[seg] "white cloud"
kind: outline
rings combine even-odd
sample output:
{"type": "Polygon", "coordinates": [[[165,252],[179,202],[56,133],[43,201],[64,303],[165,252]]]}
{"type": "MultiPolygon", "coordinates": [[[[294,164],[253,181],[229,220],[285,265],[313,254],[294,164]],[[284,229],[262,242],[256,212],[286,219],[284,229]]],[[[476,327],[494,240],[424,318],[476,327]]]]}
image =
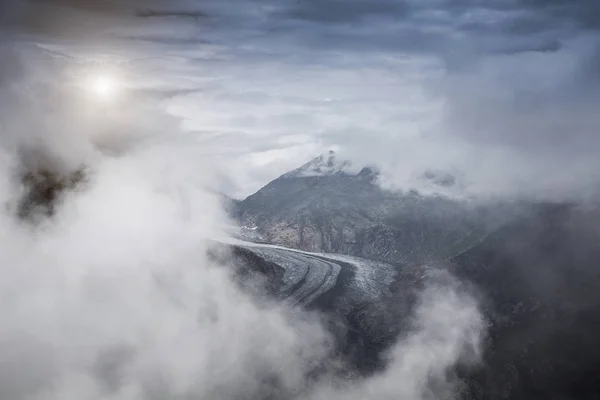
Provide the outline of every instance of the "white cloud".
{"type": "MultiPolygon", "coordinates": [[[[331,340],[315,316],[256,298],[240,290],[225,267],[214,264],[206,257],[207,242],[228,223],[215,193],[212,160],[203,156],[203,143],[179,131],[177,120],[163,115],[153,102],[137,102],[135,98],[98,112],[63,81],[71,78],[70,69],[32,48],[2,49],[2,58],[14,60],[13,68],[3,68],[0,83],[1,125],[0,136],[0,203],[12,203],[22,194],[15,168],[24,163],[16,149],[31,148],[48,157],[49,168],[62,167],[67,174],[85,164],[87,180],[59,201],[55,216],[35,226],[19,220],[10,206],[0,214],[0,310],[4,319],[0,332],[0,397],[15,399],[148,399],[193,396],[208,398],[260,397],[271,382],[285,393],[304,393],[311,398],[322,392],[308,392],[307,372],[329,355],[331,340]],[[99,151],[96,142],[106,134],[128,137],[127,141],[114,142],[110,152],[99,151]]],[[[473,302],[450,283],[441,282],[426,292],[416,317],[415,331],[396,346],[394,368],[368,385],[379,387],[379,382],[404,381],[404,387],[380,386],[386,395],[410,393],[427,398],[425,379],[460,360],[464,345],[475,345],[480,333],[479,314],[473,302]],[[453,334],[446,337],[436,336],[440,328],[453,334]],[[406,375],[407,363],[419,368],[406,375]],[[424,384],[415,386],[413,378],[424,384]]],[[[326,376],[317,386],[326,387],[336,376],[326,376]]],[[[363,394],[362,385],[352,390],[363,394]]]]}
{"type": "Polygon", "coordinates": [[[12,167],[20,162],[13,151],[16,146],[32,146],[42,140],[40,153],[58,153],[49,161],[71,159],[63,168],[71,172],[82,163],[88,167],[87,181],[61,201],[55,218],[35,228],[19,222],[10,208],[0,215],[2,312],[4,324],[0,332],[0,358],[5,367],[0,374],[2,397],[51,399],[80,398],[118,399],[153,398],[160,393],[173,396],[194,393],[225,398],[258,391],[264,374],[273,375],[288,391],[299,387],[312,359],[318,360],[326,352],[327,336],[316,322],[291,317],[291,312],[273,304],[259,304],[239,290],[224,268],[211,263],[206,256],[207,240],[215,236],[227,221],[217,195],[208,190],[213,179],[206,161],[196,155],[194,142],[177,135],[177,125],[168,130],[158,114],[154,116],[145,108],[131,103],[127,109],[109,109],[105,115],[120,113],[120,118],[87,118],[79,114],[76,103],[68,100],[73,93],[61,90],[46,103],[39,96],[60,86],[56,81],[25,73],[25,78],[3,76],[13,89],[1,88],[3,106],[20,95],[19,106],[4,114],[0,147],[2,157],[3,203],[19,195],[12,167]],[[101,154],[92,145],[90,133],[114,132],[135,138],[135,143],[116,156],[101,154]],[[148,136],[150,125],[162,133],[148,136]],[[51,102],[66,102],[53,108],[51,102]],[[102,370],[102,362],[113,364],[102,370]]]}
{"type": "Polygon", "coordinates": [[[323,388],[321,392],[317,392],[316,399],[363,399],[367,398],[386,399],[417,399],[458,398],[461,389],[460,382],[452,374],[451,368],[460,360],[464,363],[472,363],[478,361],[484,323],[473,299],[461,292],[451,278],[442,274],[432,279],[444,281],[443,286],[434,285],[425,289],[420,298],[414,318],[412,331],[404,334],[402,338],[390,351],[388,368],[381,374],[364,382],[341,389],[323,388]]]}

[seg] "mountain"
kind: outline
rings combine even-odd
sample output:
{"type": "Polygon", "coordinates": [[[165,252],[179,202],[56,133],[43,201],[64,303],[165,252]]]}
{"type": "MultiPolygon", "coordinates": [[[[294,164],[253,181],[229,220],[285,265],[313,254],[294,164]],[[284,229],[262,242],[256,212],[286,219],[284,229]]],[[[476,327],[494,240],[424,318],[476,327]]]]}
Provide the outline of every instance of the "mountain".
{"type": "MultiPolygon", "coordinates": [[[[235,216],[246,230],[251,229],[266,242],[308,251],[346,254],[386,262],[410,262],[449,257],[472,244],[493,228],[495,222],[491,208],[484,208],[439,196],[424,196],[415,191],[401,193],[385,190],[378,184],[379,172],[370,166],[353,173],[350,162],[338,160],[334,152],[313,159],[308,163],[275,179],[257,192],[235,205],[235,216]]],[[[431,174],[430,179],[441,179],[442,184],[449,185],[451,178],[431,174]]]]}
{"type": "MultiPolygon", "coordinates": [[[[466,384],[462,396],[466,400],[595,399],[600,398],[600,362],[600,205],[533,202],[471,204],[436,196],[426,196],[415,192],[399,193],[387,191],[377,185],[377,170],[366,168],[355,173],[348,163],[339,162],[333,154],[318,157],[307,164],[278,178],[248,198],[236,204],[232,212],[255,238],[275,245],[245,243],[241,247],[259,263],[278,265],[280,277],[294,275],[299,279],[310,269],[321,278],[330,268],[316,262],[315,258],[325,258],[325,265],[337,264],[336,283],[325,287],[312,280],[321,292],[309,301],[298,305],[317,308],[347,328],[338,334],[341,350],[359,371],[366,374],[385,366],[385,352],[404,331],[414,305],[414,295],[424,286],[423,278],[430,267],[447,272],[461,280],[476,293],[488,327],[483,349],[483,364],[477,368],[454,370],[466,384]],[[305,251],[345,254],[351,258],[333,254],[310,254],[305,251]]],[[[293,297],[294,290],[285,292],[285,278],[278,279],[275,292],[284,298],[293,297]]],[[[451,178],[443,178],[444,184],[453,184],[451,178]]],[[[432,180],[444,175],[434,174],[432,180]]]]}
{"type": "Polygon", "coordinates": [[[335,175],[336,174],[345,173],[349,171],[352,165],[348,160],[339,160],[334,151],[330,150],[327,154],[321,154],[309,162],[296,169],[289,172],[283,175],[284,177],[289,178],[314,177],[335,175]]]}

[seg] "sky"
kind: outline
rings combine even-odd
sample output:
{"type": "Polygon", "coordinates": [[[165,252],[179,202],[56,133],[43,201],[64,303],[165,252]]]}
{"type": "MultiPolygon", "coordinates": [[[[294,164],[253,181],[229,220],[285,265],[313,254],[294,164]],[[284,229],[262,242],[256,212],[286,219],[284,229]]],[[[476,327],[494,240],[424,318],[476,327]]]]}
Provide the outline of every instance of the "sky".
{"type": "Polygon", "coordinates": [[[44,44],[56,57],[83,63],[101,62],[126,71],[130,86],[156,98],[172,114],[179,117],[185,130],[199,139],[222,175],[222,191],[239,199],[249,195],[274,178],[332,148],[358,164],[377,164],[395,189],[419,185],[418,177],[427,169],[450,171],[461,177],[470,194],[500,196],[568,197],[593,195],[598,189],[599,116],[600,82],[600,5],[595,0],[376,0],[372,1],[350,0],[262,0],[84,1],[68,0],[38,1],[13,0],[2,4],[5,36],[44,44]]]}
{"type": "Polygon", "coordinates": [[[210,239],[223,235],[231,222],[223,210],[219,191],[241,199],[277,176],[332,148],[357,164],[375,164],[382,170],[387,188],[419,188],[422,173],[429,170],[451,171],[469,195],[552,199],[595,198],[598,188],[599,154],[600,2],[587,0],[288,0],[5,0],[0,3],[0,217],[0,294],[0,397],[21,400],[81,399],[118,400],[169,398],[259,398],[267,380],[303,400],[371,398],[423,400],[445,396],[456,387],[446,370],[459,362],[477,362],[486,327],[475,298],[455,279],[437,271],[418,296],[410,329],[390,348],[388,370],[359,382],[339,382],[333,373],[316,382],[307,374],[315,364],[338,362],[331,358],[332,339],[316,315],[258,298],[241,290],[227,269],[206,257],[210,239]],[[84,167],[86,180],[60,200],[53,218],[31,225],[18,219],[13,211],[24,194],[18,172],[49,167],[60,176],[84,167]],[[120,89],[112,99],[98,93],[98,76],[112,76],[120,89]]]}

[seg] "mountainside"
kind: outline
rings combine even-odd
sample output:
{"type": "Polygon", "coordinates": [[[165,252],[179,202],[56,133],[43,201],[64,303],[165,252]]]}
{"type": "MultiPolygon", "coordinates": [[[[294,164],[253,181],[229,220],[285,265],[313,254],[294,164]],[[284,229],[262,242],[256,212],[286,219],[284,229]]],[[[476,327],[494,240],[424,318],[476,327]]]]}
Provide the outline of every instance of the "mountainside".
{"type": "MultiPolygon", "coordinates": [[[[358,172],[352,172],[347,162],[337,160],[331,151],[328,155],[321,155],[298,169],[286,173],[236,205],[234,214],[245,229],[252,229],[268,242],[307,251],[348,254],[370,259],[388,262],[411,262],[449,257],[469,246],[492,228],[494,221],[489,210],[439,196],[423,196],[416,192],[398,193],[384,190],[376,183],[379,175],[375,169],[366,167],[358,172]]],[[[448,178],[442,181],[448,185],[448,178]]]]}
{"type": "MultiPolygon", "coordinates": [[[[459,278],[477,294],[483,314],[488,323],[487,334],[483,349],[483,363],[479,368],[454,371],[465,381],[463,398],[468,400],[501,399],[529,400],[534,399],[594,399],[600,397],[600,386],[595,378],[600,374],[600,357],[600,259],[600,211],[584,209],[570,205],[539,204],[532,205],[529,213],[504,225],[445,262],[435,264],[433,270],[446,271],[459,278]]],[[[332,322],[331,327],[339,341],[340,350],[358,372],[367,373],[385,366],[385,352],[405,330],[414,309],[415,298],[425,283],[429,268],[422,264],[385,264],[343,256],[313,254],[264,244],[244,243],[234,246],[240,265],[267,276],[274,296],[301,306],[321,310],[332,322]]]]}
{"type": "Polygon", "coordinates": [[[600,386],[596,378],[600,373],[600,261],[600,209],[566,204],[538,204],[526,215],[503,226],[478,244],[452,259],[451,272],[457,276],[475,284],[480,291],[482,308],[490,325],[488,341],[484,349],[484,367],[471,377],[477,383],[472,385],[470,399],[600,399],[600,386]]]}
{"type": "MultiPolygon", "coordinates": [[[[406,320],[429,265],[449,272],[474,290],[488,325],[483,351],[483,365],[475,369],[456,369],[466,384],[463,399],[523,399],[600,399],[600,387],[596,378],[600,373],[600,248],[600,207],[557,203],[490,204],[477,207],[440,197],[428,197],[413,193],[398,194],[384,191],[376,185],[377,172],[367,168],[357,173],[323,156],[275,180],[255,194],[236,204],[235,214],[256,239],[295,248],[362,256],[367,270],[380,274],[378,278],[364,278],[370,285],[359,285],[355,274],[359,259],[340,265],[339,271],[351,271],[341,284],[330,286],[347,289],[322,291],[310,304],[328,313],[343,316],[344,324],[358,333],[341,337],[355,365],[365,371],[385,365],[381,355],[405,329],[406,320]],[[369,260],[384,261],[388,264],[374,264],[369,260]]],[[[261,259],[297,272],[317,267],[313,260],[302,256],[292,259],[281,254],[283,248],[260,249],[245,247],[261,259]]],[[[333,260],[341,256],[323,255],[333,260]]]]}

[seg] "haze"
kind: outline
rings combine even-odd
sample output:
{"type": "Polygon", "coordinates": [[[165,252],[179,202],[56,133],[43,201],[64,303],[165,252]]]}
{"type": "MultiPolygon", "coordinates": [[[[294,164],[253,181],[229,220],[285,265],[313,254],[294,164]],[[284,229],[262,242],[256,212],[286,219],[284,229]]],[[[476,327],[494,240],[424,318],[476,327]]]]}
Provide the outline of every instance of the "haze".
{"type": "Polygon", "coordinates": [[[332,373],[343,362],[332,357],[333,339],[317,312],[294,308],[241,290],[232,272],[206,255],[213,240],[225,238],[234,222],[221,203],[224,195],[241,200],[282,174],[332,149],[357,170],[372,164],[381,171],[378,184],[391,191],[431,191],[422,178],[429,170],[451,175],[458,183],[441,194],[475,201],[543,201],[595,203],[600,192],[600,2],[593,0],[461,0],[126,0],[4,0],[0,6],[0,200],[5,206],[0,217],[0,398],[9,400],[88,399],[262,399],[265,382],[275,382],[298,399],[431,399],[454,393],[456,381],[447,370],[456,364],[477,365],[487,326],[474,291],[466,290],[455,276],[434,276],[445,285],[426,287],[418,299],[410,329],[389,350],[390,367],[370,377],[355,380],[332,373]],[[25,223],[14,216],[25,190],[17,175],[23,169],[56,171],[59,176],[82,170],[86,178],[51,210],[52,217],[25,223]],[[312,375],[316,365],[328,365],[318,379],[312,375]]]}

